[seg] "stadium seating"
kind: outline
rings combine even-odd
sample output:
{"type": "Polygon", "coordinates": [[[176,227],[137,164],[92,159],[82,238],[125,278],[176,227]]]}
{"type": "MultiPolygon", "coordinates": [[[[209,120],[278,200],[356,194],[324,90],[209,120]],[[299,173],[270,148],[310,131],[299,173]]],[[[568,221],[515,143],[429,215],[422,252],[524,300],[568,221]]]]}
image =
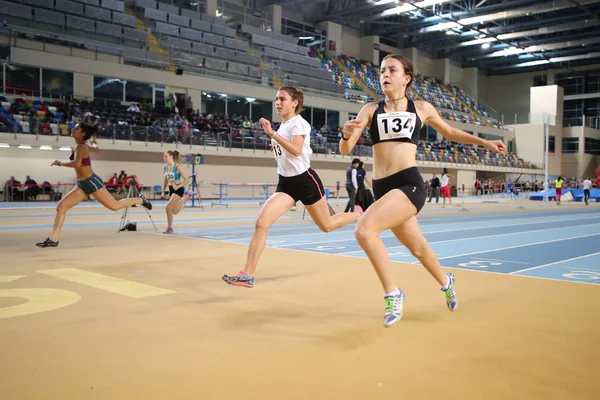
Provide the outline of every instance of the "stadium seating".
{"type": "MultiPolygon", "coordinates": [[[[416,76],[412,85],[409,89],[409,94],[412,98],[425,100],[437,107],[444,118],[455,121],[503,129],[500,123],[466,93],[458,87],[453,85],[447,86],[437,79],[420,76],[416,76]]],[[[378,67],[370,62],[343,55],[337,58],[356,76],[378,95],[384,96],[379,81],[378,67]]],[[[332,72],[334,81],[343,85],[350,89],[361,90],[360,86],[352,82],[349,76],[338,67],[328,56],[316,49],[311,49],[309,55],[321,60],[321,68],[332,72]]],[[[369,96],[359,96],[347,92],[345,97],[353,103],[362,104],[371,101],[369,96]]]]}

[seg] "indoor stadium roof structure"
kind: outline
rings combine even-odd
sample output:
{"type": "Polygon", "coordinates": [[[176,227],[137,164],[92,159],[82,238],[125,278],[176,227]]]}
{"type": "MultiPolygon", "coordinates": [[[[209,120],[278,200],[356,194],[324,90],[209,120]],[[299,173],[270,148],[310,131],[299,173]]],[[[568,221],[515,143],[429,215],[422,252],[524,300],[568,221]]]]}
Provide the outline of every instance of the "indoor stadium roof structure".
{"type": "Polygon", "coordinates": [[[417,48],[425,51],[435,58],[449,58],[464,67],[476,67],[492,75],[509,74],[548,69],[571,67],[600,63],[600,0],[419,0],[415,1],[385,0],[259,0],[257,5],[277,4],[300,11],[314,24],[325,21],[336,22],[359,30],[362,35],[379,35],[382,43],[401,48],[417,48]]]}

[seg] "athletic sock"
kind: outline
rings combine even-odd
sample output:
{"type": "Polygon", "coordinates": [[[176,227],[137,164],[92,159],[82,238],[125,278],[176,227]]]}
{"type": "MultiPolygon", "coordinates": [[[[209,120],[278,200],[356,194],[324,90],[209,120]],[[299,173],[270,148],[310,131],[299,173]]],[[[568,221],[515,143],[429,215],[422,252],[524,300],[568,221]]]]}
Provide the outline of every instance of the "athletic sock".
{"type": "Polygon", "coordinates": [[[387,294],[386,293],[384,297],[394,296],[398,296],[402,293],[401,292],[399,288],[396,288],[395,290],[387,294]]]}
{"type": "Polygon", "coordinates": [[[447,281],[446,285],[442,286],[442,290],[448,290],[450,283],[450,278],[447,274],[446,276],[447,277],[447,281]]]}

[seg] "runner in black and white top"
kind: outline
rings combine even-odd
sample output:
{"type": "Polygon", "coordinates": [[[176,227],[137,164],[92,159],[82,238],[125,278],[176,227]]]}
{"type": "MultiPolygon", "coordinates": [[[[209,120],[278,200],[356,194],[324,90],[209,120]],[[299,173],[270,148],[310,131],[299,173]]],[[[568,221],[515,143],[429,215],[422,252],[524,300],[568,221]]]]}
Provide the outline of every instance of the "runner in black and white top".
{"type": "Polygon", "coordinates": [[[277,112],[283,120],[278,130],[274,132],[269,121],[263,118],[259,121],[265,132],[271,139],[272,151],[277,162],[277,171],[279,175],[279,179],[276,191],[265,203],[262,208],[255,224],[255,229],[249,246],[245,268],[236,275],[231,276],[223,275],[222,279],[232,285],[248,287],[253,287],[254,281],[254,274],[260,256],[265,246],[267,238],[267,232],[271,225],[299,201],[303,203],[317,226],[324,232],[329,232],[347,225],[352,222],[357,222],[361,214],[352,212],[339,214],[331,216],[324,194],[323,185],[318,175],[310,167],[310,156],[312,152],[310,145],[310,124],[302,118],[301,113],[305,94],[299,89],[292,86],[282,86],[277,93],[276,100],[277,112]]]}
{"type": "Polygon", "coordinates": [[[454,142],[484,146],[493,151],[502,153],[506,150],[502,141],[489,141],[452,127],[442,119],[433,105],[425,101],[414,101],[407,98],[407,90],[414,78],[414,69],[410,60],[403,56],[390,54],[382,59],[379,81],[386,98],[382,101],[365,105],[356,118],[345,123],[339,146],[341,155],[349,154],[366,128],[370,126],[370,134],[373,145],[373,161],[372,186],[376,201],[362,216],[355,229],[355,235],[359,244],[368,256],[383,286],[385,303],[384,326],[390,326],[399,321],[402,315],[405,296],[395,283],[395,278],[385,245],[378,235],[389,228],[399,240],[422,264],[441,286],[449,310],[455,310],[458,303],[453,274],[444,272],[437,258],[420,229],[416,216],[427,200],[423,179],[417,167],[416,152],[420,130],[423,125],[429,125],[446,138],[454,142]]]}

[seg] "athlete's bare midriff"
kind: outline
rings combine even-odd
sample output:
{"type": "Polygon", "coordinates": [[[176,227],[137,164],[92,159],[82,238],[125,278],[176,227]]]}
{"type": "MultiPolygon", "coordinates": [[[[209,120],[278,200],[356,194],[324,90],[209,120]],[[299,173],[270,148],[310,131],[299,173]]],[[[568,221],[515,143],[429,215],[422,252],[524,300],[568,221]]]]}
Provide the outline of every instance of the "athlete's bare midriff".
{"type": "Polygon", "coordinates": [[[373,179],[382,179],[405,169],[416,166],[416,144],[405,142],[380,142],[373,146],[374,165],[373,168],[373,179]]]}

